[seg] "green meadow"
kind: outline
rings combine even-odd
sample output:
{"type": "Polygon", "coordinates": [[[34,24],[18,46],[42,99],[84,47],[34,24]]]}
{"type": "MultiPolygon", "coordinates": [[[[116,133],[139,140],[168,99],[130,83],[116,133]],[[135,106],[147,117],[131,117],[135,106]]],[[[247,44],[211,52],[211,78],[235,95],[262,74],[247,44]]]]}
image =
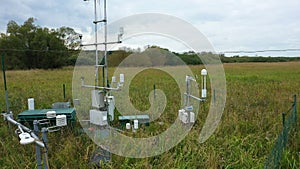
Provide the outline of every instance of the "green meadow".
{"type": "MultiPolygon", "coordinates": [[[[262,168],[282,128],[282,112],[286,111],[291,107],[294,93],[298,95],[298,117],[300,110],[300,62],[283,62],[281,63],[230,63],[224,64],[226,79],[227,93],[226,104],[220,124],[212,136],[206,142],[199,144],[198,138],[208,112],[211,94],[205,103],[200,105],[196,123],[187,136],[177,145],[168,151],[160,155],[141,159],[129,158],[112,155],[110,163],[102,163],[102,168],[196,168],[262,168]]],[[[15,70],[6,72],[9,95],[10,107],[15,117],[21,112],[27,109],[27,99],[31,97],[35,98],[35,109],[50,108],[53,102],[72,101],[72,87],[73,67],[65,67],[61,69],[45,70],[15,70]],[[66,84],[66,98],[63,97],[63,84],[66,84]]],[[[135,77],[130,84],[129,95],[133,105],[141,111],[147,110],[150,106],[148,97],[154,85],[165,93],[167,100],[166,108],[159,119],[135,134],[136,137],[155,135],[167,129],[177,116],[177,112],[180,107],[180,93],[170,76],[157,70],[151,69],[142,72],[135,77]],[[164,126],[157,125],[157,121],[164,121],[164,126]]],[[[81,133],[79,122],[74,129],[65,128],[58,132],[49,134],[49,160],[50,168],[91,168],[89,161],[92,154],[98,148],[85,133],[81,133]]],[[[14,134],[15,126],[9,127],[1,117],[0,124],[0,168],[26,168],[31,169],[37,167],[35,156],[35,145],[20,145],[18,137],[14,134]]],[[[297,128],[290,133],[288,143],[281,160],[281,168],[300,168],[300,125],[298,121],[297,128]]],[[[0,82],[0,108],[5,111],[5,97],[3,83],[0,82]]],[[[191,70],[200,78],[200,71],[204,66],[190,66],[191,70]]],[[[114,69],[110,69],[110,77],[114,69]]],[[[1,73],[0,78],[3,82],[3,78],[1,73]]]]}

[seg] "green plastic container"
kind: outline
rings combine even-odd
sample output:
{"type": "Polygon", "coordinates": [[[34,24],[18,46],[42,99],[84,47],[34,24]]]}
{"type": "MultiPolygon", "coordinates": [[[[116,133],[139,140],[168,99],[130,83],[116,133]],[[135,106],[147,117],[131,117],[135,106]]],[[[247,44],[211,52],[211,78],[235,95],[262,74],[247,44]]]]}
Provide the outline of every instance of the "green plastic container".
{"type": "MultiPolygon", "coordinates": [[[[58,109],[43,109],[31,110],[27,110],[19,114],[18,115],[18,121],[23,124],[28,123],[29,125],[33,125],[33,121],[36,120],[48,119],[47,118],[47,114],[45,114],[49,111],[55,111],[56,113],[56,115],[66,115],[68,123],[68,125],[75,125],[76,121],[76,109],[74,108],[62,108],[58,109]]],[[[49,119],[52,124],[55,124],[55,118],[51,118],[49,119]]]]}

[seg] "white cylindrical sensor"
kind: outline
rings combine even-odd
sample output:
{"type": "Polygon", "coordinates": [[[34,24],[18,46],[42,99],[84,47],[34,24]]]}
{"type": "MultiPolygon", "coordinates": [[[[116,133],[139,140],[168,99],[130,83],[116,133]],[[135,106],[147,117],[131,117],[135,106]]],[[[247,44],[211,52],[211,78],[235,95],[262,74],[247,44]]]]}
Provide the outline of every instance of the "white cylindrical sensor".
{"type": "Polygon", "coordinates": [[[187,123],[189,122],[188,116],[188,112],[184,112],[182,115],[182,120],[181,121],[186,124],[187,123]]]}
{"type": "Polygon", "coordinates": [[[134,128],[135,130],[138,129],[138,120],[134,120],[134,128]]]}
{"type": "Polygon", "coordinates": [[[195,123],[195,113],[194,112],[190,112],[190,123],[195,123]]]}
{"type": "Polygon", "coordinates": [[[29,98],[28,101],[28,110],[34,110],[34,98],[29,98]]]}
{"type": "Polygon", "coordinates": [[[201,71],[201,75],[204,76],[208,75],[207,74],[207,70],[206,69],[202,69],[201,71]]]}
{"type": "Polygon", "coordinates": [[[112,78],[112,83],[116,83],[116,77],[114,75],[112,78]]]}
{"type": "Polygon", "coordinates": [[[124,83],[125,79],[124,74],[120,74],[120,83],[124,83]]]}
{"type": "Polygon", "coordinates": [[[183,113],[186,111],[184,109],[180,109],[178,112],[179,120],[182,121],[183,113]]]}
{"type": "Polygon", "coordinates": [[[201,97],[204,98],[208,97],[207,96],[207,90],[206,89],[202,89],[201,97]]]}
{"type": "Polygon", "coordinates": [[[131,127],[130,123],[126,123],[126,129],[129,130],[131,129],[131,127]]]}
{"type": "Polygon", "coordinates": [[[202,98],[206,98],[207,97],[206,82],[207,70],[206,69],[202,69],[201,71],[202,79],[202,91],[201,96],[202,98]]]}

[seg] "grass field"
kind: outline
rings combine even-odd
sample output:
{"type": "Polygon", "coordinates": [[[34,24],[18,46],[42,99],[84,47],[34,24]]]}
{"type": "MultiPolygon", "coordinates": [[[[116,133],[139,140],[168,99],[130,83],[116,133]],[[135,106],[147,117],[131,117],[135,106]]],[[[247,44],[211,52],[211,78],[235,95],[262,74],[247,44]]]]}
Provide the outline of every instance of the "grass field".
{"type": "MultiPolygon", "coordinates": [[[[176,146],[168,151],[158,156],[140,159],[129,158],[113,155],[110,163],[104,164],[104,168],[261,168],[272,148],[282,126],[282,117],[281,113],[288,110],[292,103],[292,95],[297,94],[300,101],[300,62],[286,62],[282,63],[254,63],[224,64],[227,82],[227,96],[226,105],[220,125],[214,134],[204,144],[199,144],[198,137],[209,107],[209,101],[201,105],[197,121],[187,137],[176,146]]],[[[52,102],[63,101],[62,85],[67,84],[67,100],[72,100],[72,83],[73,67],[67,67],[56,70],[7,71],[7,80],[11,109],[15,115],[27,109],[27,98],[31,97],[35,98],[35,108],[49,108],[52,102]]],[[[49,162],[51,168],[89,168],[89,158],[96,147],[86,134],[65,129],[57,133],[49,133],[49,162]]],[[[34,145],[21,146],[17,137],[13,134],[15,129],[8,129],[6,123],[1,118],[0,123],[0,168],[36,168],[35,153],[34,145]]],[[[137,77],[133,80],[131,88],[141,90],[131,90],[130,97],[137,97],[142,99],[134,100],[133,104],[138,108],[147,109],[149,105],[148,96],[153,87],[153,83],[146,84],[144,76],[160,77],[165,75],[151,71],[137,77]]],[[[281,163],[281,168],[300,168],[300,126],[298,121],[297,129],[290,135],[287,148],[285,149],[281,163]]],[[[169,105],[176,102],[175,97],[167,92],[168,88],[164,86],[164,78],[157,87],[165,90],[169,105]]],[[[177,113],[177,109],[173,109],[167,105],[166,112],[162,115],[166,121],[173,121],[167,114],[177,113]]],[[[3,83],[0,83],[0,107],[5,110],[3,83]]],[[[191,66],[192,72],[200,72],[200,66],[191,66]]],[[[149,127],[154,131],[161,129],[155,124],[149,127]]],[[[298,105],[298,113],[300,110],[298,105]]]]}

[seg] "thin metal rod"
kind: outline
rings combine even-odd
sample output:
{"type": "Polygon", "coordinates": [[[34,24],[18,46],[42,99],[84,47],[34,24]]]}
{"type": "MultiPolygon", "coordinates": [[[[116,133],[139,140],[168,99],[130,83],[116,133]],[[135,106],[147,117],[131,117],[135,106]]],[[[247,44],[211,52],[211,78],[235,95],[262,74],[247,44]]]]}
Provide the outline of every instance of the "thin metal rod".
{"type": "Polygon", "coordinates": [[[2,56],[2,67],[4,82],[5,96],[6,108],[6,112],[9,113],[10,111],[9,105],[8,94],[6,79],[5,64],[5,58],[3,54],[2,56]]]}
{"type": "Polygon", "coordinates": [[[84,79],[82,76],[81,81],[81,87],[86,88],[102,89],[107,90],[113,90],[117,91],[122,90],[120,88],[120,84],[117,85],[117,88],[107,87],[104,86],[104,87],[92,85],[85,85],[84,79]]]}
{"type": "Polygon", "coordinates": [[[113,90],[117,91],[121,90],[118,86],[117,88],[105,87],[96,86],[88,85],[82,85],[82,87],[87,88],[101,89],[109,90],[113,90]]]}
{"type": "MultiPolygon", "coordinates": [[[[42,169],[41,154],[40,146],[36,145],[36,153],[37,167],[38,169],[42,169]]],[[[36,120],[35,119],[33,123],[34,127],[34,131],[37,136],[39,131],[38,125],[38,121],[36,120]]]]}
{"type": "Polygon", "coordinates": [[[295,126],[297,126],[297,95],[294,95],[294,112],[293,112],[295,115],[295,126]]]}
{"type": "Polygon", "coordinates": [[[154,100],[156,97],[156,85],[155,84],[153,85],[154,91],[154,100]]]}
{"type": "MultiPolygon", "coordinates": [[[[98,30],[97,26],[98,22],[97,21],[97,5],[96,0],[94,0],[94,13],[95,21],[94,19],[95,29],[94,27],[95,31],[94,29],[95,33],[95,55],[96,65],[100,64],[99,63],[98,58],[98,46],[97,35],[98,37],[97,32],[98,31],[97,28],[98,30]]],[[[99,67],[96,66],[95,69],[95,83],[98,87],[99,70],[99,67]]]]}
{"type": "Polygon", "coordinates": [[[63,84],[63,97],[65,101],[66,99],[66,86],[67,85],[63,84]]]}
{"type": "Polygon", "coordinates": [[[79,46],[91,46],[100,45],[104,45],[115,44],[123,42],[121,41],[113,41],[111,42],[103,42],[99,43],[95,44],[97,43],[82,44],[79,46]]]}
{"type": "Polygon", "coordinates": [[[104,26],[104,46],[105,50],[104,55],[105,65],[104,63],[105,67],[104,66],[105,73],[105,78],[104,76],[105,82],[105,86],[108,87],[108,70],[107,55],[107,7],[106,0],[104,0],[104,21],[105,19],[104,26]]]}
{"type": "Polygon", "coordinates": [[[94,66],[100,67],[104,67],[104,65],[96,65],[94,66]]]}
{"type": "Polygon", "coordinates": [[[48,157],[48,150],[47,146],[48,142],[47,135],[47,128],[42,128],[42,135],[43,141],[45,145],[46,151],[45,149],[44,156],[44,169],[48,169],[49,168],[48,157]]]}
{"type": "Polygon", "coordinates": [[[6,91],[7,89],[6,80],[5,67],[4,68],[5,64],[4,61],[5,63],[4,58],[5,60],[4,55],[2,55],[2,66],[4,81],[4,87],[6,91]]]}
{"type": "Polygon", "coordinates": [[[202,102],[206,100],[205,99],[199,98],[190,94],[186,93],[183,94],[185,95],[189,98],[190,97],[194,99],[202,102]]]}

